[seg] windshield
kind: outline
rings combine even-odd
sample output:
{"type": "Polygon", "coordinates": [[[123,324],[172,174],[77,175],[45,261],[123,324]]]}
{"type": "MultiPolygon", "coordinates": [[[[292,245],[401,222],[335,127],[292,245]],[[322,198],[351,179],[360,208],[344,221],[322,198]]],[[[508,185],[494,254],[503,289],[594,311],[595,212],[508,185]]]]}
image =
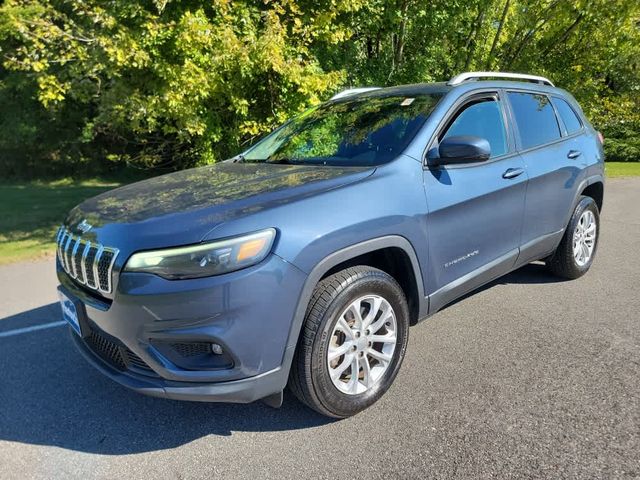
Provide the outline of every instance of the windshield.
{"type": "Polygon", "coordinates": [[[397,157],[406,147],[424,123],[442,95],[438,94],[415,94],[408,96],[395,94],[387,96],[368,95],[326,103],[310,109],[288,122],[260,141],[245,153],[243,160],[251,162],[289,163],[353,166],[366,166],[383,164],[397,157]]]}

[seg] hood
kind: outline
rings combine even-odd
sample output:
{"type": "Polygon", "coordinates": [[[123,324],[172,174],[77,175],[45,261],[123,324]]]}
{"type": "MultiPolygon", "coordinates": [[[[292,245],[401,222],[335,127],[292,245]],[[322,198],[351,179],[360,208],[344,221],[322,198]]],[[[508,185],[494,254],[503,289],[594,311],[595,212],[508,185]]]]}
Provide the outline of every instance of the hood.
{"type": "Polygon", "coordinates": [[[79,224],[83,231],[82,238],[126,250],[137,250],[175,246],[199,242],[212,229],[223,222],[251,214],[357,181],[370,175],[375,170],[370,167],[338,167],[223,162],[215,165],[181,171],[157,177],[118,188],[85,201],[71,211],[65,223],[74,233],[80,234],[79,224]],[[130,243],[132,248],[127,248],[123,243],[130,243]]]}

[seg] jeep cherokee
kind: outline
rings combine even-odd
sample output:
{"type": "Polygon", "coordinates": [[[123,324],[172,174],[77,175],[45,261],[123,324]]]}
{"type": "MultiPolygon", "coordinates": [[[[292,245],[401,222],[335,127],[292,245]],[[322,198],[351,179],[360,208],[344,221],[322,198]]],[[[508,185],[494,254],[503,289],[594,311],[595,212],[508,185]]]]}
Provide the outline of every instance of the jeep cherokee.
{"type": "Polygon", "coordinates": [[[169,174],[119,188],[83,202],[72,210],[57,234],[57,270],[63,315],[70,324],[74,341],[87,360],[111,379],[139,392],[167,398],[204,401],[249,402],[259,399],[278,407],[286,385],[305,404],[325,415],[341,418],[360,412],[381,397],[395,379],[406,351],[409,328],[470,291],[532,261],[543,260],[554,274],[575,279],[589,270],[596,252],[604,187],[602,137],[591,126],[572,96],[543,77],[491,72],[458,74],[450,82],[349,90],[295,117],[235,158],[213,165],[169,174]]]}

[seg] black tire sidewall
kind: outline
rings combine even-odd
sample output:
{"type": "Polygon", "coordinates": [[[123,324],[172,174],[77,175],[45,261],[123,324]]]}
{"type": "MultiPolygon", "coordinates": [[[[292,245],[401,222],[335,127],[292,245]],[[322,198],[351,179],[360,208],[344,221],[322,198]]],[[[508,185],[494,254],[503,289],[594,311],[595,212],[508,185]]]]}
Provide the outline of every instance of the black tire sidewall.
{"type": "Polygon", "coordinates": [[[570,259],[571,268],[574,272],[574,276],[579,277],[586,273],[592,265],[598,249],[600,230],[600,221],[598,208],[594,200],[589,197],[582,197],[578,203],[570,220],[567,230],[567,235],[563,254],[568,256],[570,259]],[[582,215],[586,210],[590,210],[594,214],[596,225],[596,235],[594,249],[587,263],[581,266],[576,262],[573,251],[573,238],[575,230],[582,215]]]}
{"type": "Polygon", "coordinates": [[[379,275],[369,277],[365,276],[357,280],[343,289],[337,294],[324,314],[311,351],[311,364],[314,388],[319,400],[327,410],[336,416],[341,417],[350,416],[368,407],[374,403],[386,392],[393,382],[398,372],[405,354],[408,340],[409,314],[406,300],[401,289],[392,278],[385,274],[386,278],[379,275]],[[326,360],[332,332],[338,317],[350,303],[358,298],[369,294],[380,295],[388,301],[392,307],[396,316],[397,330],[397,341],[391,365],[377,384],[361,394],[349,395],[339,391],[334,385],[329,375],[329,371],[326,360]]]}

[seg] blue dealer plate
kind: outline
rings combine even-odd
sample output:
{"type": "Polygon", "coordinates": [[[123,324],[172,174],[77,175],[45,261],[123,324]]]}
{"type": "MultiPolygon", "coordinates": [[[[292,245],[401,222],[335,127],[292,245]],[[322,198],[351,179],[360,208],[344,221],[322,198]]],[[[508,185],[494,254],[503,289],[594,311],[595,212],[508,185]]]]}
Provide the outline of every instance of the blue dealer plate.
{"type": "Polygon", "coordinates": [[[63,319],[67,321],[78,335],[81,335],[81,331],[79,322],[78,317],[77,309],[75,303],[71,300],[63,293],[58,290],[62,311],[63,319]]]}

